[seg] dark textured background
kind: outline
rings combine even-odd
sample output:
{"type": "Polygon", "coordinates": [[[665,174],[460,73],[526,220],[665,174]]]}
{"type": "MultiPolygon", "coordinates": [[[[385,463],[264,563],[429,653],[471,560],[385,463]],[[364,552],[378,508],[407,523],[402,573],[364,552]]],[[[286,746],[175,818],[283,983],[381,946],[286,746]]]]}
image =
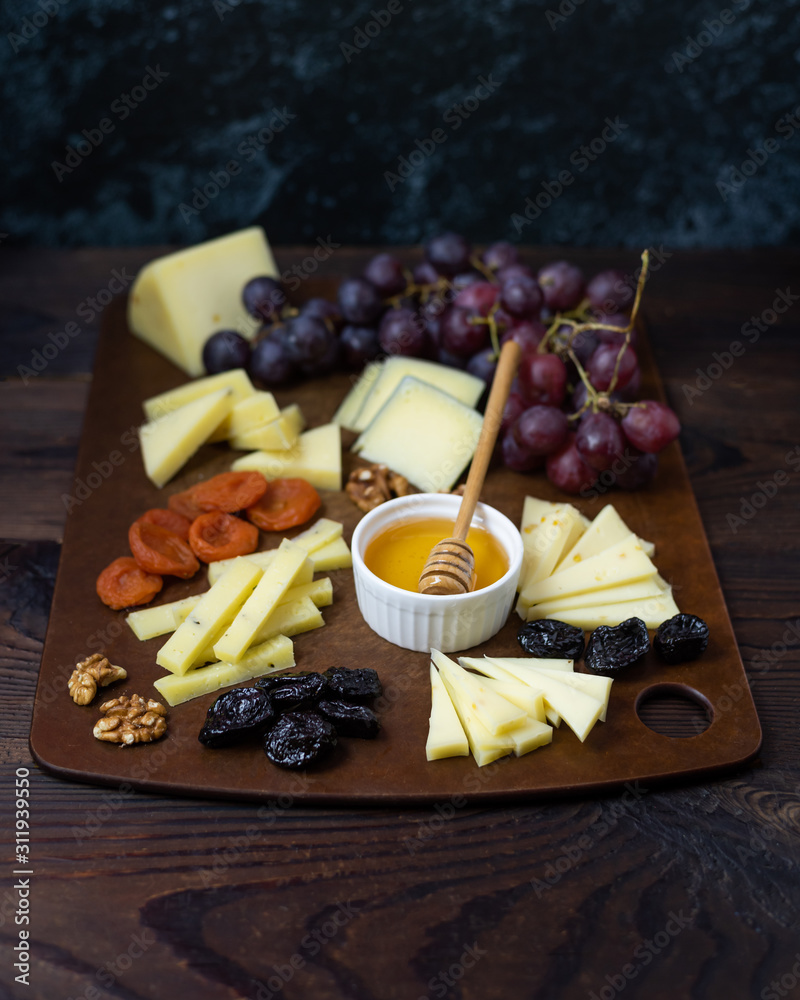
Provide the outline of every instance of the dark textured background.
{"type": "Polygon", "coordinates": [[[7,0],[2,4],[2,61],[0,226],[6,242],[59,245],[191,242],[258,220],[275,243],[303,243],[325,235],[344,243],[412,243],[444,227],[457,228],[479,242],[506,236],[527,243],[694,246],[797,244],[800,234],[800,124],[775,131],[780,118],[800,106],[800,5],[797,0],[727,0],[734,22],[690,45],[723,10],[722,2],[656,3],[639,0],[442,0],[437,4],[394,0],[403,7],[365,48],[346,58],[343,50],[387,0],[349,4],[302,0],[190,0],[175,4],[103,0],[7,0]],[[384,176],[439,126],[447,138],[392,192],[384,176]],[[114,130],[59,181],[53,164],[105,117],[114,130]],[[520,227],[512,219],[564,169],[575,179],[537,219],[520,227]],[[233,159],[239,172],[196,214],[179,207],[233,159]],[[725,199],[717,187],[770,137],[777,148],[725,199]],[[628,126],[584,171],[575,151],[600,135],[607,117],[628,126]],[[452,108],[473,94],[482,75],[499,85],[456,130],[452,108]],[[136,108],[125,108],[123,96],[141,84],[150,66],[169,75],[136,108]],[[275,110],[287,112],[288,124],[259,152],[243,144],[274,120],[275,110]]]}

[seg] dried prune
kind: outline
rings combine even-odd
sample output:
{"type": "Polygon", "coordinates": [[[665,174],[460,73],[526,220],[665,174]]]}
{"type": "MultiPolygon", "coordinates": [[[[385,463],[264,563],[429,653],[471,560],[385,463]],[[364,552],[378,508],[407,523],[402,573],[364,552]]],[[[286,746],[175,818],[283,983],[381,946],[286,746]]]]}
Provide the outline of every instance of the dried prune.
{"type": "Polygon", "coordinates": [[[707,647],[709,638],[709,628],[706,622],[697,616],[686,614],[678,614],[664,622],[659,626],[654,637],[654,647],[667,664],[674,665],[696,658],[704,652],[707,647]]]}
{"type": "Polygon", "coordinates": [[[585,643],[583,631],[579,628],[557,620],[543,619],[536,621],[528,622],[519,629],[517,637],[520,644],[526,652],[535,657],[542,658],[570,659],[577,660],[583,654],[585,643]]]}
{"type": "Polygon", "coordinates": [[[312,707],[329,692],[325,676],[314,672],[303,672],[274,678],[266,677],[257,682],[257,686],[261,688],[267,692],[276,712],[282,712],[286,710],[312,707]]]}
{"type": "Polygon", "coordinates": [[[590,637],[584,661],[586,666],[594,673],[609,677],[616,677],[620,671],[630,666],[646,654],[649,649],[649,637],[645,623],[640,618],[632,617],[615,626],[599,626],[590,637]]]}
{"type": "Polygon", "coordinates": [[[317,710],[320,714],[334,725],[339,736],[369,739],[376,737],[381,727],[378,717],[371,709],[364,705],[350,703],[343,701],[326,699],[319,702],[317,710]]]}
{"type": "Polygon", "coordinates": [[[376,671],[371,668],[351,668],[332,667],[325,671],[324,675],[331,691],[336,698],[351,702],[360,703],[368,702],[380,696],[383,690],[380,680],[376,671]]]}
{"type": "Polygon", "coordinates": [[[263,745],[267,757],[276,765],[284,768],[295,769],[309,767],[332,752],[337,744],[337,734],[334,725],[314,711],[290,711],[281,716],[265,735],[263,745]]]}
{"type": "Polygon", "coordinates": [[[256,687],[243,687],[230,690],[219,696],[209,708],[205,722],[198,738],[206,747],[215,748],[228,746],[249,736],[261,733],[274,720],[275,714],[271,701],[266,692],[256,687]]]}

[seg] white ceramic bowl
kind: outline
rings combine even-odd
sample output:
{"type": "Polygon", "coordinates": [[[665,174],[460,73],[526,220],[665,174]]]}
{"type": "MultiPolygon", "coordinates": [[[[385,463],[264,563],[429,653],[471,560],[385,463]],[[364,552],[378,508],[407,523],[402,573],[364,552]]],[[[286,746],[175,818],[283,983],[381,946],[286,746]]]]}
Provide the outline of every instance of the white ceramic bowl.
{"type": "Polygon", "coordinates": [[[431,647],[447,652],[469,649],[492,637],[504,624],[512,607],[522,563],[523,547],[518,529],[507,517],[492,507],[478,503],[472,523],[484,528],[500,542],[508,558],[509,568],[505,575],[492,585],[470,593],[454,596],[426,595],[404,590],[387,583],[371,572],[364,563],[364,555],[371,540],[390,526],[406,520],[441,517],[454,521],[462,498],[447,494],[416,494],[386,502],[365,515],[356,528],[352,538],[353,567],[357,599],[361,613],[369,626],[383,638],[403,648],[428,652],[431,647]]]}

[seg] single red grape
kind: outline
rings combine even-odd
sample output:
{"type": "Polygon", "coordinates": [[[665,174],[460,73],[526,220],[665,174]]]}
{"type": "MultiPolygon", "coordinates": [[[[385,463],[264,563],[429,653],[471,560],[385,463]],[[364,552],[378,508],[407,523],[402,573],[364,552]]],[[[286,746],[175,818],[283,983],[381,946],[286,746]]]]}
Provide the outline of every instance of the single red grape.
{"type": "Polygon", "coordinates": [[[524,354],[520,361],[518,376],[521,393],[530,405],[539,404],[554,406],[561,406],[566,394],[567,372],[563,363],[558,356],[551,354],[524,354]]]}
{"type": "Polygon", "coordinates": [[[679,436],[680,424],[675,412],[661,402],[650,400],[643,400],[640,405],[633,406],[622,420],[622,429],[626,437],[634,447],[645,453],[656,453],[662,450],[679,436]]]}
{"type": "Polygon", "coordinates": [[[549,480],[558,488],[570,494],[579,494],[583,490],[590,488],[597,481],[597,472],[584,462],[579,453],[575,444],[575,432],[570,432],[560,449],[546,458],[546,470],[549,480]]]}
{"type": "MultiPolygon", "coordinates": [[[[606,391],[611,384],[621,348],[611,344],[600,344],[590,358],[587,367],[587,372],[594,387],[599,391],[606,391]]],[[[613,389],[622,389],[630,382],[638,368],[638,360],[634,351],[631,347],[627,347],[622,354],[617,371],[617,376],[613,389]]]]}
{"type": "Polygon", "coordinates": [[[588,412],[581,420],[575,439],[576,448],[585,462],[595,469],[601,471],[611,468],[615,460],[622,455],[625,447],[625,439],[618,421],[608,413],[600,412],[594,413],[588,412]]]}
{"type": "Polygon", "coordinates": [[[525,410],[517,419],[513,426],[513,434],[518,444],[532,455],[546,456],[558,450],[564,442],[568,432],[567,416],[563,411],[552,406],[536,405],[525,410]]]}

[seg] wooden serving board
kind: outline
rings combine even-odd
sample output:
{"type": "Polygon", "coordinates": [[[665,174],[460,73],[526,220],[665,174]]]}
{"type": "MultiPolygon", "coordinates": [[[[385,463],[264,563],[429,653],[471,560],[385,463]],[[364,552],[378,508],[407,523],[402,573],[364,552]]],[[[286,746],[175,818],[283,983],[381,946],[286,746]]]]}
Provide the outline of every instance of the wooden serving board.
{"type": "MultiPolygon", "coordinates": [[[[169,735],[156,744],[125,747],[96,741],[90,732],[99,715],[96,706],[76,707],[67,693],[67,680],[77,661],[98,650],[128,670],[128,680],[109,689],[109,697],[128,692],[157,698],[152,682],[163,673],[154,660],[164,637],[139,643],[125,622],[125,613],[108,610],[94,593],[97,574],[115,557],[127,554],[128,525],[147,508],[166,505],[166,496],[228,467],[235,455],[225,444],[206,446],[161,492],[145,478],[135,432],[142,419],[141,400],[185,382],[185,375],[127,331],[124,300],[116,300],[104,317],[72,494],[64,500],[69,512],[34,708],[30,740],[33,756],[43,767],[64,778],[168,794],[260,801],[282,808],[294,802],[336,805],[515,799],[608,791],[636,781],[645,787],[668,780],[689,780],[744,763],[758,752],[762,733],[678,443],[661,453],[658,477],[646,490],[627,494],[612,488],[587,499],[565,498],[540,473],[524,476],[494,465],[481,498],[519,523],[525,493],[548,499],[570,499],[590,518],[611,501],[634,532],[655,542],[658,571],[673,585],[678,607],[706,619],[712,632],[709,648],[701,659],[678,667],[666,667],[653,652],[613,685],[607,722],[597,724],[583,745],[563,723],[550,745],[519,759],[510,756],[480,770],[470,756],[427,763],[425,753],[430,697],[427,655],[394,647],[371,631],[358,613],[351,570],[333,572],[334,604],[323,611],[326,627],[294,638],[297,670],[323,670],[332,665],[376,667],[386,690],[379,708],[383,729],[376,741],[342,740],[332,760],[316,770],[295,774],[272,766],[257,743],[218,751],[205,748],[196,739],[214,694],[169,709],[169,735]],[[713,721],[705,732],[674,739],[651,730],[637,715],[637,702],[663,687],[703,704],[713,721]]],[[[352,383],[352,377],[339,374],[276,393],[281,404],[298,401],[311,427],[329,420],[352,383]]],[[[342,492],[324,492],[322,514],[344,522],[347,543],[361,514],[342,492]]],[[[502,631],[470,654],[524,655],[515,638],[521,621],[513,613],[502,631]]],[[[204,572],[189,582],[168,578],[157,602],[164,603],[207,589],[204,572]]],[[[639,342],[643,397],[664,398],[647,344],[639,342]]],[[[309,294],[333,294],[321,280],[309,294]]],[[[345,474],[357,461],[345,450],[345,474]]],[[[262,535],[264,549],[279,544],[262,535]]]]}

